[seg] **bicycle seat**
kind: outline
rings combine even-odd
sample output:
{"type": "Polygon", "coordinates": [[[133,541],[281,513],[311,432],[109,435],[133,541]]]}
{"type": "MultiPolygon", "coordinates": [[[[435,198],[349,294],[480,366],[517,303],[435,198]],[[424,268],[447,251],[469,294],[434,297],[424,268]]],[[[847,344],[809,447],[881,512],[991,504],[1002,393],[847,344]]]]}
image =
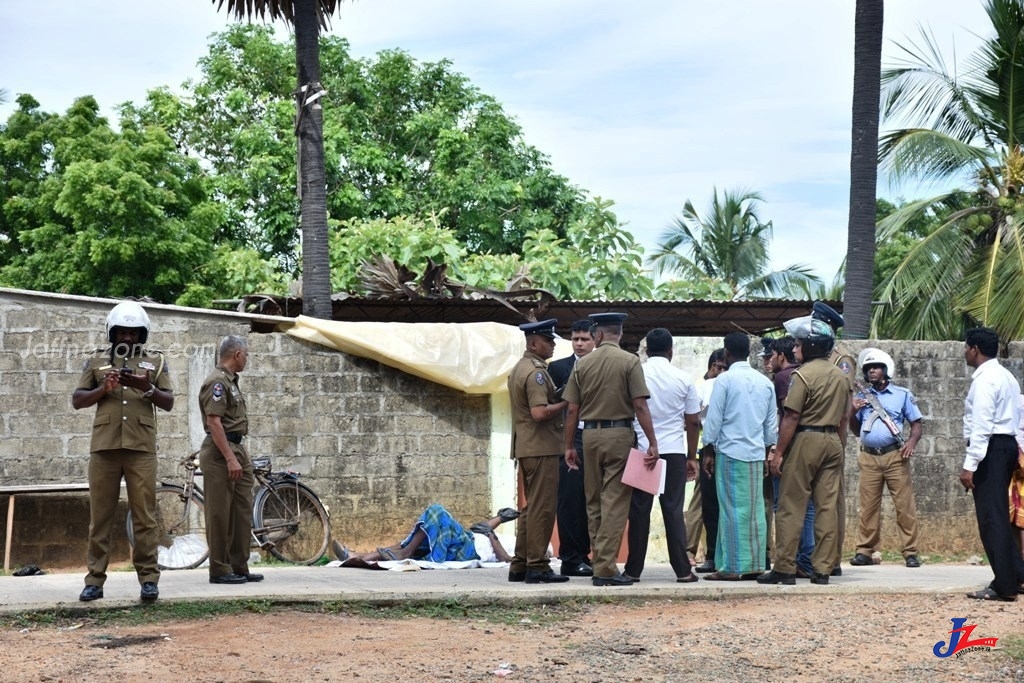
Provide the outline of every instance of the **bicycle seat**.
{"type": "Polygon", "coordinates": [[[265,472],[269,472],[271,469],[271,458],[267,457],[253,459],[252,463],[254,470],[257,470],[265,472]]]}

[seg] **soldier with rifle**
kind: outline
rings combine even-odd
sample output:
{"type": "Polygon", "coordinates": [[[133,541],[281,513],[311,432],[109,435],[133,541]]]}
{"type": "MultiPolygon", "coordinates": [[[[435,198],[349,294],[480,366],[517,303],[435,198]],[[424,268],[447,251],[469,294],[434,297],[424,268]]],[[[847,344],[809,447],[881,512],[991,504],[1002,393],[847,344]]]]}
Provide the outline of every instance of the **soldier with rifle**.
{"type": "Polygon", "coordinates": [[[860,436],[859,469],[859,518],[856,553],[849,563],[855,566],[864,566],[873,564],[872,556],[880,547],[880,509],[883,487],[887,487],[893,499],[902,554],[907,567],[920,567],[917,540],[918,531],[915,502],[911,479],[910,460],[922,435],[922,416],[914,396],[908,389],[894,385],[891,381],[895,368],[891,356],[876,348],[866,348],[859,355],[857,363],[867,387],[860,380],[854,380],[857,390],[852,402],[849,422],[851,431],[860,436]],[[903,437],[903,424],[910,422],[909,438],[903,437]]]}

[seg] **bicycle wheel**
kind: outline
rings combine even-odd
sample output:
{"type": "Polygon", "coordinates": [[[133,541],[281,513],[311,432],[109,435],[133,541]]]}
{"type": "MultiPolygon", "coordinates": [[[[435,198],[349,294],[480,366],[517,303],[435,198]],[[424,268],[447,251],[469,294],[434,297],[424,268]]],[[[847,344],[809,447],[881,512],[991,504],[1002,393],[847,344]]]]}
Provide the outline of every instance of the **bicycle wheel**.
{"type": "MultiPolygon", "coordinates": [[[[194,490],[190,498],[186,498],[184,488],[178,485],[162,484],[156,489],[156,519],[159,532],[157,551],[159,568],[165,570],[188,569],[200,566],[208,558],[208,547],[206,538],[204,508],[202,499],[194,490]]],[[[126,527],[129,542],[134,545],[133,521],[129,510],[126,527]]]]}
{"type": "Polygon", "coordinates": [[[328,513],[315,493],[308,487],[294,480],[272,482],[268,487],[260,489],[254,502],[254,533],[261,544],[268,545],[271,553],[278,559],[298,564],[312,565],[323,556],[328,547],[330,530],[328,513]]]}

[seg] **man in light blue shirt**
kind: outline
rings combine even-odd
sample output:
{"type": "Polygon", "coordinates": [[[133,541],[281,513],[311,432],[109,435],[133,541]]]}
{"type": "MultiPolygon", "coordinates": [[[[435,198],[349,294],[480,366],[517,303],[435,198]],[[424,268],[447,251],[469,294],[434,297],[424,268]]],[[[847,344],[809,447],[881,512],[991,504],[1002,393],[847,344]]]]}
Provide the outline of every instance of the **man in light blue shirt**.
{"type": "Polygon", "coordinates": [[[756,579],[763,567],[768,533],[765,515],[763,489],[764,467],[767,451],[777,440],[777,425],[775,391],[771,381],[749,365],[750,341],[746,335],[738,332],[725,335],[724,343],[729,370],[717,378],[704,423],[704,444],[703,465],[708,474],[714,476],[720,512],[716,550],[716,571],[703,577],[709,580],[725,580],[756,579]]]}

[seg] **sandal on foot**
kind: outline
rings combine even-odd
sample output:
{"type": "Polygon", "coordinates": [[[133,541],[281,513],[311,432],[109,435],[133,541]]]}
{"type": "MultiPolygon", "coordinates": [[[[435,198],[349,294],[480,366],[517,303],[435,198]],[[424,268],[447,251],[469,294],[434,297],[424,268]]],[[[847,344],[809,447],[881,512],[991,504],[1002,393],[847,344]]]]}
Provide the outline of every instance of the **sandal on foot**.
{"type": "Polygon", "coordinates": [[[999,594],[991,588],[986,588],[978,591],[967,593],[967,597],[973,599],[1000,601],[1012,602],[1016,600],[1016,596],[1004,596],[999,594]]]}
{"type": "Polygon", "coordinates": [[[383,547],[379,547],[375,549],[379,555],[387,560],[392,561],[398,561],[398,559],[390,548],[383,547]]]}
{"type": "Polygon", "coordinates": [[[520,516],[520,512],[512,508],[503,508],[498,511],[496,515],[500,518],[502,522],[508,522],[512,521],[516,519],[520,516]]]}
{"type": "Polygon", "coordinates": [[[691,573],[684,577],[677,577],[676,581],[679,583],[690,583],[699,581],[699,577],[695,574],[691,572],[691,573]]]}
{"type": "Polygon", "coordinates": [[[705,580],[720,581],[740,581],[742,577],[738,574],[716,571],[712,573],[707,574],[703,577],[705,580]]]}
{"type": "Polygon", "coordinates": [[[352,555],[349,549],[336,540],[332,540],[332,551],[337,560],[344,562],[352,555]]]}
{"type": "Polygon", "coordinates": [[[485,522],[481,521],[472,525],[469,530],[473,533],[478,534],[484,535],[489,537],[494,535],[494,530],[485,522]]]}

